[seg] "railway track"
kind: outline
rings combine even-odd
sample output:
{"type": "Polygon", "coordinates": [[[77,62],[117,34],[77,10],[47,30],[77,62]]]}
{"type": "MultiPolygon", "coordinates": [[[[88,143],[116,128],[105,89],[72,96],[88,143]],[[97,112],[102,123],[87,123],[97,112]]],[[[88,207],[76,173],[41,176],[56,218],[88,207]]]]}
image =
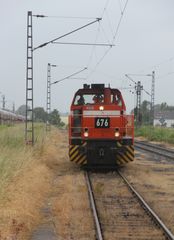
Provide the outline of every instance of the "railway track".
{"type": "Polygon", "coordinates": [[[85,175],[85,177],[87,185],[88,191],[90,202],[91,209],[93,214],[95,224],[96,234],[97,240],[103,240],[103,236],[100,220],[98,213],[96,204],[95,199],[93,192],[91,181],[89,175],[89,174],[86,170],[85,175]]]}
{"type": "Polygon", "coordinates": [[[96,231],[96,239],[100,240],[109,239],[109,240],[116,239],[126,240],[133,239],[159,240],[163,239],[167,239],[174,240],[174,236],[157,215],[144,200],[142,196],[138,193],[123,175],[119,171],[115,171],[117,172],[106,174],[98,173],[91,173],[85,172],[85,175],[91,207],[94,219],[96,231]]]}
{"type": "Polygon", "coordinates": [[[143,150],[156,154],[157,154],[164,157],[171,159],[173,159],[174,161],[174,150],[169,149],[161,146],[159,146],[155,144],[149,143],[145,141],[135,141],[134,147],[135,145],[135,147],[140,149],[143,150]]]}

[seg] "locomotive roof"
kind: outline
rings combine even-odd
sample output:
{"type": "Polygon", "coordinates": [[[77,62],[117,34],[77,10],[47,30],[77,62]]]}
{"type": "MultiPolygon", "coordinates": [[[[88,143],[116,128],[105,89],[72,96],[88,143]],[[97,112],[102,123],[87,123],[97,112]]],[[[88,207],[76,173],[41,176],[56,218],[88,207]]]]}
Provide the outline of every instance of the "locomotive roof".
{"type": "Polygon", "coordinates": [[[91,94],[95,93],[93,94],[98,93],[103,93],[104,91],[104,89],[110,89],[111,91],[111,92],[115,93],[113,92],[121,94],[121,91],[120,93],[119,89],[109,87],[105,87],[105,85],[103,84],[91,84],[91,86],[86,84],[85,85],[84,83],[83,88],[79,89],[76,93],[77,94],[90,94],[91,92],[91,94]]]}

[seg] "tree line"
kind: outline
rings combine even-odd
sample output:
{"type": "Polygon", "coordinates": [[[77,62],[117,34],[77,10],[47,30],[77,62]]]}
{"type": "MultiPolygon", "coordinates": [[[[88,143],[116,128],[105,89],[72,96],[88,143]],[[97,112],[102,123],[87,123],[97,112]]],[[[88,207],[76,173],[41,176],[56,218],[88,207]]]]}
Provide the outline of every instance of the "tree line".
{"type": "MultiPolygon", "coordinates": [[[[141,124],[145,125],[149,125],[151,120],[151,102],[146,100],[145,100],[141,103],[140,110],[141,115],[140,118],[141,124]]],[[[170,106],[165,102],[160,103],[162,104],[156,104],[154,107],[154,111],[157,112],[171,111],[174,112],[174,106],[170,106]]],[[[136,120],[137,112],[137,108],[135,108],[130,112],[134,113],[135,118],[136,120]]]]}
{"type": "MultiPolygon", "coordinates": [[[[58,127],[64,127],[65,125],[65,123],[61,121],[60,115],[58,110],[56,109],[55,109],[49,114],[45,111],[43,107],[37,107],[33,109],[34,119],[35,122],[42,122],[46,123],[48,120],[50,124],[58,127]]],[[[26,114],[26,105],[21,105],[17,110],[16,112],[17,114],[25,116],[26,114]]]]}

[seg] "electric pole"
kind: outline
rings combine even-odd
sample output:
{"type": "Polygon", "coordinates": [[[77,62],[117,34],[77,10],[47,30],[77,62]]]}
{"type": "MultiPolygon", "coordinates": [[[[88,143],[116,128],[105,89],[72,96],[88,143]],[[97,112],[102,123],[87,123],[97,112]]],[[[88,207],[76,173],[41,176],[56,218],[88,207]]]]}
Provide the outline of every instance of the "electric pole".
{"type": "Polygon", "coordinates": [[[150,121],[152,126],[153,126],[154,118],[154,112],[155,98],[155,71],[152,71],[152,79],[151,94],[151,121],[150,121]]]}
{"type": "Polygon", "coordinates": [[[33,110],[33,39],[32,20],[32,13],[33,12],[29,11],[27,17],[27,58],[26,77],[26,110],[25,129],[25,138],[26,144],[34,144],[34,126],[33,119],[34,121],[33,110]]]}
{"type": "Polygon", "coordinates": [[[46,130],[46,131],[50,131],[51,129],[50,121],[49,117],[50,119],[51,107],[51,65],[52,64],[48,63],[47,70],[47,103],[46,107],[47,113],[46,130]]]}
{"type": "Polygon", "coordinates": [[[5,110],[5,103],[6,103],[5,99],[5,95],[2,95],[2,109],[5,110]]]}
{"type": "Polygon", "coordinates": [[[135,86],[137,98],[136,111],[137,109],[136,120],[136,125],[139,126],[141,125],[142,121],[141,105],[141,91],[143,90],[143,86],[142,86],[140,81],[138,81],[136,86],[135,86]]]}
{"type": "Polygon", "coordinates": [[[15,112],[15,102],[13,102],[12,110],[14,114],[15,112]]]}

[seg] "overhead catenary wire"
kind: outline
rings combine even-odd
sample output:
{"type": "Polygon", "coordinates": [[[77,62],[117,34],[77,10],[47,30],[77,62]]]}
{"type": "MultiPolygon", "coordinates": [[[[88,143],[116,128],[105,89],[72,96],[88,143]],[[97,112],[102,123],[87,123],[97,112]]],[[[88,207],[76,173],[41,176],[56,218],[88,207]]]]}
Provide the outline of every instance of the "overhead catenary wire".
{"type": "Polygon", "coordinates": [[[134,89],[134,87],[118,87],[119,90],[127,90],[134,89]]]}
{"type": "Polygon", "coordinates": [[[83,67],[83,69],[76,72],[70,75],[68,75],[68,76],[56,81],[55,81],[52,83],[50,84],[52,85],[60,82],[70,78],[88,69],[87,68],[86,66],[84,69],[83,67]]]}
{"type": "Polygon", "coordinates": [[[39,48],[45,47],[45,46],[58,40],[69,35],[78,31],[86,27],[102,20],[102,18],[96,18],[96,20],[82,26],[78,28],[67,33],[62,35],[59,37],[53,39],[40,45],[39,46],[34,48],[33,51],[37,50],[39,48]]]}
{"type": "Polygon", "coordinates": [[[106,2],[101,15],[103,17],[106,10],[108,6],[110,0],[106,0],[106,2]]]}
{"type": "Polygon", "coordinates": [[[127,74],[125,75],[134,76],[152,76],[152,74],[127,74]]]}
{"type": "MultiPolygon", "coordinates": [[[[171,57],[166,60],[160,62],[156,64],[150,66],[144,69],[153,69],[165,64],[169,62],[170,62],[174,61],[174,57],[173,56],[171,57]]],[[[144,70],[140,70],[139,72],[143,72],[146,70],[142,69],[144,70]]]]}
{"type": "Polygon", "coordinates": [[[85,66],[79,65],[67,65],[57,64],[59,67],[64,68],[79,68],[77,69],[82,68],[85,66]]]}
{"type": "MultiPolygon", "coordinates": [[[[101,71],[96,70],[97,73],[102,76],[104,75],[105,76],[108,78],[111,78],[120,82],[120,80],[123,80],[119,77],[118,79],[118,76],[115,76],[111,74],[109,74],[105,72],[100,70],[101,71]]],[[[88,70],[90,70],[89,68],[88,70]]],[[[91,68],[91,70],[92,70],[92,69],[91,68]]]]}
{"type": "Polygon", "coordinates": [[[127,0],[122,11],[121,12],[121,16],[116,29],[113,39],[112,43],[114,43],[115,40],[118,34],[119,29],[123,18],[124,14],[125,11],[129,0],[127,0]]]}
{"type": "Polygon", "coordinates": [[[115,46],[115,45],[104,43],[87,43],[73,42],[53,42],[53,44],[60,44],[71,45],[75,45],[90,46],[108,46],[106,47],[111,46],[115,46]]]}
{"type": "MultiPolygon", "coordinates": [[[[120,28],[123,17],[128,4],[128,1],[130,0],[127,0],[122,11],[121,10],[121,15],[115,32],[112,40],[112,44],[114,44],[115,41],[119,31],[119,27],[120,28]]],[[[104,53],[97,63],[96,64],[93,69],[89,74],[86,79],[90,78],[96,70],[97,68],[106,56],[110,51],[112,47],[109,47],[104,53]]]]}
{"type": "MultiPolygon", "coordinates": [[[[111,49],[114,44],[108,44],[109,46],[109,48],[105,51],[103,55],[96,64],[94,68],[93,68],[91,73],[89,74],[92,75],[96,70],[96,69],[103,60],[108,53],[111,49]]],[[[55,41],[74,32],[79,30],[82,28],[79,28],[77,29],[57,38],[54,39],[43,44],[42,44],[36,48],[32,49],[35,50],[38,48],[43,47],[49,44],[50,43],[55,43],[55,41]]],[[[123,10],[121,13],[121,16],[118,25],[116,29],[116,31],[113,37],[112,41],[113,43],[118,33],[119,28],[121,23],[122,18],[128,2],[128,0],[127,0],[123,10]]],[[[97,18],[96,20],[91,23],[88,24],[82,27],[85,27],[93,23],[98,21],[99,22],[98,31],[98,35],[100,30],[101,25],[99,21],[102,19],[102,18],[97,18]]],[[[106,12],[107,8],[108,5],[110,0],[107,0],[104,7],[102,14],[102,16],[103,18],[104,13],[106,12]]],[[[55,82],[56,83],[64,80],[71,77],[71,75],[63,79],[61,79],[55,82]]],[[[93,45],[93,53],[95,49],[95,45],[97,45],[97,43],[93,45]]],[[[66,19],[66,16],[56,16],[58,17],[65,17],[66,19]]],[[[96,43],[98,38],[99,37],[97,35],[96,38],[96,43]]],[[[112,29],[111,25],[110,23],[110,28],[112,29]]],[[[47,17],[51,17],[51,16],[47,16],[47,17]]],[[[52,17],[56,17],[54,16],[52,16],[52,17]]],[[[113,35],[113,30],[112,33],[113,35]]],[[[88,74],[88,76],[87,79],[89,76],[88,74]]]]}
{"type": "Polygon", "coordinates": [[[87,17],[73,16],[56,16],[42,15],[39,14],[35,15],[34,14],[31,16],[39,18],[52,18],[67,19],[87,19],[85,20],[89,19],[88,20],[92,19],[96,19],[96,17],[87,17]]]}
{"type": "Polygon", "coordinates": [[[118,0],[119,8],[120,6],[120,10],[122,13],[122,7],[121,2],[122,1],[118,0]]]}
{"type": "Polygon", "coordinates": [[[73,77],[75,78],[72,77],[68,79],[80,80],[85,80],[85,78],[80,77],[78,78],[77,78],[73,77]]]}
{"type": "MultiPolygon", "coordinates": [[[[88,69],[89,67],[89,66],[92,60],[94,53],[95,49],[95,45],[92,47],[92,48],[89,58],[87,65],[88,69]]],[[[104,14],[106,10],[110,0],[106,0],[106,2],[103,9],[101,16],[102,20],[104,15],[104,14]]],[[[97,29],[97,31],[95,39],[95,43],[97,42],[101,26],[100,21],[97,29]]]]}
{"type": "Polygon", "coordinates": [[[143,90],[147,95],[151,96],[151,94],[143,88],[143,90]]]}
{"type": "Polygon", "coordinates": [[[158,79],[163,78],[167,76],[172,75],[174,74],[174,72],[169,72],[165,74],[155,78],[158,79]]]}
{"type": "Polygon", "coordinates": [[[105,14],[106,16],[108,21],[108,25],[110,29],[112,36],[114,36],[114,32],[113,29],[109,15],[107,10],[106,9],[105,14]]]}
{"type": "Polygon", "coordinates": [[[112,47],[108,48],[100,59],[96,64],[94,68],[93,68],[89,74],[86,79],[90,78],[94,72],[95,72],[97,68],[103,60],[110,50],[111,48],[112,47]]]}
{"type": "Polygon", "coordinates": [[[135,80],[132,79],[129,75],[130,74],[125,74],[126,77],[130,80],[136,85],[137,84],[135,80]]]}
{"type": "MultiPolygon", "coordinates": [[[[107,36],[106,32],[102,26],[101,24],[101,28],[103,35],[106,39],[109,44],[110,42],[110,41],[108,37],[107,36]]],[[[111,44],[110,43],[110,45],[111,45],[111,44]]]]}

